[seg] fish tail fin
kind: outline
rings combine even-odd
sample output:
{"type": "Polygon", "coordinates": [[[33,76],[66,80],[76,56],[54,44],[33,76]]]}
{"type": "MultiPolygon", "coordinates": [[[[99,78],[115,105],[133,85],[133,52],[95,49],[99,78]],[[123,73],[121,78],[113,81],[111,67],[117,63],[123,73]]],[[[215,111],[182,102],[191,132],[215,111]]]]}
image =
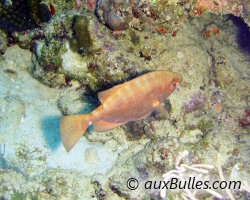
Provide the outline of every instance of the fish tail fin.
{"type": "Polygon", "coordinates": [[[91,123],[89,115],[74,115],[70,116],[65,116],[61,118],[60,128],[61,138],[64,146],[67,152],[69,152],[77,142],[84,133],[91,123]]]}

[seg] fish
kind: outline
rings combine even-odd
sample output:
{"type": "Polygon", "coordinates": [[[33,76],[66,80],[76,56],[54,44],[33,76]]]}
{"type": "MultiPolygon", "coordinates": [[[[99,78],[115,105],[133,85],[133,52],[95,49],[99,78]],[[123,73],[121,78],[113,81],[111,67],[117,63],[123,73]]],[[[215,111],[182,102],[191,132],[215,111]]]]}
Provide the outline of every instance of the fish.
{"type": "Polygon", "coordinates": [[[8,31],[15,31],[19,32],[22,31],[31,30],[39,27],[43,27],[43,24],[49,21],[50,20],[52,15],[50,10],[47,4],[44,3],[40,0],[0,0],[0,29],[2,29],[8,31]]]}
{"type": "Polygon", "coordinates": [[[145,118],[153,112],[156,108],[160,106],[164,99],[168,97],[181,84],[182,78],[179,74],[172,72],[163,70],[161,71],[155,71],[144,74],[124,83],[115,86],[107,90],[98,93],[98,97],[101,103],[101,105],[88,114],[79,115],[63,116],[60,123],[60,130],[62,142],[67,152],[71,150],[90,125],[93,125],[95,131],[100,132],[108,131],[116,128],[128,122],[135,121],[145,118]]]}

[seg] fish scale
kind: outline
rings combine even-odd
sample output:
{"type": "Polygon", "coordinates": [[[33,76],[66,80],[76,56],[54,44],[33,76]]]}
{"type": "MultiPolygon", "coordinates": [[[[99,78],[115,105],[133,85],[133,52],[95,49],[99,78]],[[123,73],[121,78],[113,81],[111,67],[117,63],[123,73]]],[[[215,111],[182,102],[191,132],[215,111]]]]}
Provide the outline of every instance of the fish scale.
{"type": "Polygon", "coordinates": [[[176,73],[165,71],[155,71],[143,75],[124,83],[113,87],[105,91],[99,93],[98,96],[102,104],[92,112],[86,115],[82,115],[64,116],[61,120],[60,130],[63,143],[67,151],[70,151],[89,126],[93,124],[95,131],[106,131],[111,130],[121,125],[131,121],[135,121],[144,118],[153,112],[160,104],[164,100],[163,96],[167,98],[176,88],[176,84],[180,84],[182,79],[180,75],[176,73]]]}
{"type": "Polygon", "coordinates": [[[110,116],[104,119],[110,122],[114,121],[117,122],[125,122],[129,121],[129,119],[133,120],[137,118],[141,118],[153,109],[153,106],[156,105],[160,98],[160,96],[155,93],[154,89],[158,90],[159,83],[154,80],[159,80],[160,75],[162,74],[154,72],[156,73],[150,73],[137,78],[131,81],[125,83],[123,87],[110,96],[111,100],[106,100],[103,104],[105,108],[113,108],[113,109],[117,108],[116,114],[111,115],[107,114],[105,115],[110,116]],[[133,110],[136,110],[136,107],[140,108],[140,112],[136,112],[136,115],[133,110]],[[142,101],[147,97],[148,101],[142,101]],[[126,89],[130,92],[125,93],[126,89]],[[126,110],[130,110],[127,113],[126,110]],[[122,116],[123,111],[125,113],[122,116]]]}

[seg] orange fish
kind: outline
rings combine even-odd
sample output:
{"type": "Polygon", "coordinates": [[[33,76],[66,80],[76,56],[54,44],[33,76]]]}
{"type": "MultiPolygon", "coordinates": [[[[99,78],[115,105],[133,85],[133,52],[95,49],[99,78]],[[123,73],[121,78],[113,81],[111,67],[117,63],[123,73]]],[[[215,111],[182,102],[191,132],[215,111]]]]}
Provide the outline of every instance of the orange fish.
{"type": "Polygon", "coordinates": [[[108,131],[128,122],[138,120],[146,117],[154,111],[161,103],[161,102],[171,94],[181,82],[182,79],[180,75],[176,73],[165,71],[155,71],[143,75],[122,84],[117,85],[105,91],[98,93],[98,97],[101,103],[101,105],[87,115],[75,115],[62,117],[60,127],[61,136],[63,144],[68,153],[84,133],[89,126],[93,124],[95,131],[108,131]]]}

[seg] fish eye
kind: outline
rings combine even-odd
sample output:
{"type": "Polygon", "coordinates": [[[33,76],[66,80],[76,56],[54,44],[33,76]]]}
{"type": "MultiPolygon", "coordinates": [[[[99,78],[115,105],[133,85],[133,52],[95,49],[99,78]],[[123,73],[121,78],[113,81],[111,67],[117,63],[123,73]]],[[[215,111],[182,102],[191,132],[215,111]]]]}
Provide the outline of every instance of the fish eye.
{"type": "Polygon", "coordinates": [[[179,88],[179,82],[173,82],[170,87],[170,91],[173,92],[174,90],[178,90],[179,88]]]}

